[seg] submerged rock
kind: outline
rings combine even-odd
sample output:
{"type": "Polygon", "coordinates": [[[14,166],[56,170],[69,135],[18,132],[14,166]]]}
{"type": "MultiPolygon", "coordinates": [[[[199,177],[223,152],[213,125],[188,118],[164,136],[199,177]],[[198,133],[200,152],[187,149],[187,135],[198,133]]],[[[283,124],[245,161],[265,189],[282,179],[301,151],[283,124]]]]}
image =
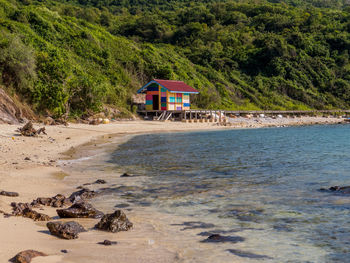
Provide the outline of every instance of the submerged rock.
{"type": "Polygon", "coordinates": [[[78,202],[82,200],[84,201],[85,200],[91,199],[97,196],[97,192],[92,190],[86,189],[88,188],[84,188],[71,194],[71,196],[69,198],[72,203],[78,202]]]}
{"type": "Polygon", "coordinates": [[[91,204],[84,202],[79,202],[74,204],[70,207],[66,209],[57,209],[56,211],[58,215],[62,218],[101,218],[104,214],[100,211],[94,208],[91,204]]]}
{"type": "Polygon", "coordinates": [[[37,212],[34,210],[33,210],[31,205],[27,203],[18,203],[12,202],[11,205],[13,209],[13,210],[12,214],[16,216],[22,216],[24,217],[33,219],[35,221],[48,221],[52,219],[47,215],[37,212]]]}
{"type": "Polygon", "coordinates": [[[322,188],[319,190],[323,191],[327,191],[343,194],[350,194],[350,186],[342,186],[344,187],[337,186],[333,186],[327,189],[322,188]]]}
{"type": "Polygon", "coordinates": [[[128,219],[125,214],[122,210],[117,210],[113,213],[104,215],[100,221],[95,227],[98,229],[106,231],[113,232],[126,231],[130,229],[133,225],[128,219]]]}
{"type": "Polygon", "coordinates": [[[272,259],[274,258],[264,255],[255,254],[253,253],[244,251],[236,249],[227,249],[227,251],[239,257],[254,259],[272,259]]]}
{"type": "Polygon", "coordinates": [[[88,183],[82,184],[85,186],[95,184],[106,184],[107,182],[106,181],[102,179],[99,179],[94,182],[92,183],[88,183]]]}
{"type": "Polygon", "coordinates": [[[186,226],[180,230],[183,230],[181,231],[192,229],[206,229],[215,227],[215,225],[210,223],[208,223],[197,221],[186,221],[188,222],[184,222],[181,224],[173,224],[171,225],[178,226],[186,226]]]}
{"type": "Polygon", "coordinates": [[[16,192],[12,192],[4,191],[0,191],[0,195],[11,197],[17,197],[20,195],[16,192]]]}
{"type": "Polygon", "coordinates": [[[40,197],[35,200],[30,204],[33,206],[42,205],[56,207],[61,207],[71,205],[72,203],[70,200],[63,195],[59,194],[56,195],[56,196],[49,198],[40,197]]]}
{"type": "Polygon", "coordinates": [[[32,259],[32,258],[40,256],[47,256],[47,254],[38,251],[32,250],[27,250],[19,253],[13,258],[11,260],[12,262],[17,263],[30,263],[32,259]]]}
{"type": "Polygon", "coordinates": [[[82,232],[86,232],[86,230],[79,223],[72,221],[66,223],[58,222],[60,221],[56,222],[49,222],[48,221],[47,226],[51,234],[64,239],[74,239],[78,238],[78,234],[82,232]]]}
{"type": "Polygon", "coordinates": [[[243,237],[237,236],[223,236],[219,234],[212,234],[206,239],[200,242],[205,243],[222,243],[227,242],[234,243],[243,242],[245,239],[243,237]]]}
{"type": "Polygon", "coordinates": [[[117,242],[108,240],[104,240],[103,242],[98,242],[97,244],[108,246],[115,245],[117,244],[117,242]]]}

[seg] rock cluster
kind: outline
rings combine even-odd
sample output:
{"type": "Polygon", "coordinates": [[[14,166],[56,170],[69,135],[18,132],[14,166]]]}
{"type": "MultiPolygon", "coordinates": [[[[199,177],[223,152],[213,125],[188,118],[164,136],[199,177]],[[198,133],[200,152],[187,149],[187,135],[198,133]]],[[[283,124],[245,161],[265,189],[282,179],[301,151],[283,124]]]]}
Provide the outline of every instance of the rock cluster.
{"type": "Polygon", "coordinates": [[[49,198],[40,197],[35,200],[30,204],[33,206],[43,205],[47,206],[56,207],[61,207],[71,205],[72,203],[70,200],[63,195],[59,194],[56,195],[56,196],[49,198]]]}
{"type": "Polygon", "coordinates": [[[37,212],[34,210],[33,210],[31,205],[27,203],[18,203],[12,202],[11,205],[13,210],[12,214],[16,216],[21,216],[32,219],[35,221],[48,221],[52,219],[47,215],[37,212]]]}
{"type": "Polygon", "coordinates": [[[65,223],[58,221],[56,222],[49,222],[48,221],[47,226],[51,234],[63,239],[74,239],[78,238],[78,234],[82,232],[86,232],[86,230],[79,223],[72,221],[65,223]]]}
{"type": "Polygon", "coordinates": [[[98,229],[110,232],[114,232],[125,231],[129,230],[133,225],[128,219],[125,214],[122,210],[117,210],[113,213],[104,215],[100,221],[95,227],[98,229]]]}

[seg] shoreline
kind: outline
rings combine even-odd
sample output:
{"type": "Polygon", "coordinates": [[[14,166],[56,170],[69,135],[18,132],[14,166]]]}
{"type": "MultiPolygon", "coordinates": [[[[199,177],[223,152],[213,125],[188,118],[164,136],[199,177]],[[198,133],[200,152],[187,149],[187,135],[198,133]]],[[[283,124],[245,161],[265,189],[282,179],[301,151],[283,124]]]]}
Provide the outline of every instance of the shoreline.
{"type": "MultiPolygon", "coordinates": [[[[177,132],[218,130],[271,127],[274,123],[263,122],[254,127],[230,126],[219,126],[212,123],[190,123],[134,121],[116,122],[110,124],[95,126],[83,124],[72,124],[68,127],[62,126],[46,126],[48,136],[30,137],[15,136],[15,130],[20,125],[0,125],[0,164],[1,168],[0,175],[0,190],[19,192],[19,197],[8,197],[0,196],[0,210],[11,213],[9,203],[14,202],[30,202],[38,197],[50,197],[60,193],[67,195],[74,191],[77,185],[67,185],[64,179],[64,169],[56,163],[59,159],[63,159],[86,153],[79,153],[79,148],[92,143],[97,144],[103,140],[118,136],[122,141],[131,136],[142,134],[164,132],[177,132]],[[28,156],[30,160],[24,160],[28,156]]],[[[85,249],[94,250],[98,255],[86,255],[85,262],[107,262],[103,251],[108,250],[95,244],[107,235],[112,241],[114,234],[116,240],[122,239],[128,244],[128,238],[132,240],[144,230],[139,227],[152,228],[149,224],[142,225],[142,219],[136,216],[138,212],[142,215],[142,211],[133,211],[131,214],[135,221],[135,231],[115,234],[102,233],[95,231],[82,234],[80,239],[68,241],[59,239],[47,234],[46,222],[35,222],[30,219],[19,217],[4,218],[0,214],[0,228],[2,232],[0,239],[0,252],[7,261],[19,252],[28,249],[34,249],[49,254],[49,257],[41,258],[36,258],[31,262],[82,262],[77,259],[67,259],[74,251],[81,255],[85,249]],[[66,254],[59,253],[61,249],[65,249],[67,246],[72,247],[73,252],[66,254]]],[[[148,258],[154,262],[174,262],[180,256],[161,246],[150,246],[146,244],[143,248],[149,253],[148,258]],[[159,260],[159,251],[162,251],[162,256],[159,260]]],[[[337,124],[342,119],[334,118],[310,118],[306,121],[298,122],[299,125],[320,124],[337,124]]],[[[129,257],[120,258],[120,262],[137,262],[137,252],[129,257]]],[[[57,216],[54,208],[44,207],[42,212],[51,216],[57,216]]],[[[93,226],[90,220],[80,220],[89,228],[93,226]]],[[[134,253],[132,247],[129,252],[134,253]]],[[[295,125],[295,121],[289,125],[295,125]]],[[[154,217],[148,221],[154,221],[154,217]]],[[[275,127],[282,125],[278,123],[275,127]]]]}

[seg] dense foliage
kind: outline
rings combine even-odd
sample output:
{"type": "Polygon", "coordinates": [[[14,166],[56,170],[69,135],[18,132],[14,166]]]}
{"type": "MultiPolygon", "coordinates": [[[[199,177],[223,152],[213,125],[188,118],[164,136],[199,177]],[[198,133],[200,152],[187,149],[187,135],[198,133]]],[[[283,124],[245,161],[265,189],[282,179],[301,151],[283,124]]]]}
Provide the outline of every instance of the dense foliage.
{"type": "Polygon", "coordinates": [[[67,113],[78,115],[99,110],[104,103],[121,108],[127,108],[132,94],[143,84],[152,78],[179,79],[200,90],[201,94],[193,99],[195,106],[200,108],[233,109],[273,109],[346,108],[350,106],[350,64],[349,59],[350,37],[350,9],[345,1],[316,0],[256,1],[242,0],[238,1],[210,0],[197,1],[189,0],[51,0],[47,1],[33,0],[0,0],[0,83],[26,100],[39,112],[47,112],[58,116],[67,113]]]}

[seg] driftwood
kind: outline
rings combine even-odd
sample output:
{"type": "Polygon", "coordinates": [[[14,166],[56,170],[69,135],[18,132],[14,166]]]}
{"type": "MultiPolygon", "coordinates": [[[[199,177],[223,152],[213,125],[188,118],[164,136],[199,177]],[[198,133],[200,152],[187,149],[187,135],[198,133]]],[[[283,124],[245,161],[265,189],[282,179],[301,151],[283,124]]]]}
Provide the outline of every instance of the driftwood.
{"type": "Polygon", "coordinates": [[[22,136],[36,136],[42,133],[46,135],[45,127],[40,128],[36,130],[36,129],[33,128],[33,125],[31,121],[30,121],[24,125],[24,126],[17,129],[17,131],[21,133],[22,136]]]}

